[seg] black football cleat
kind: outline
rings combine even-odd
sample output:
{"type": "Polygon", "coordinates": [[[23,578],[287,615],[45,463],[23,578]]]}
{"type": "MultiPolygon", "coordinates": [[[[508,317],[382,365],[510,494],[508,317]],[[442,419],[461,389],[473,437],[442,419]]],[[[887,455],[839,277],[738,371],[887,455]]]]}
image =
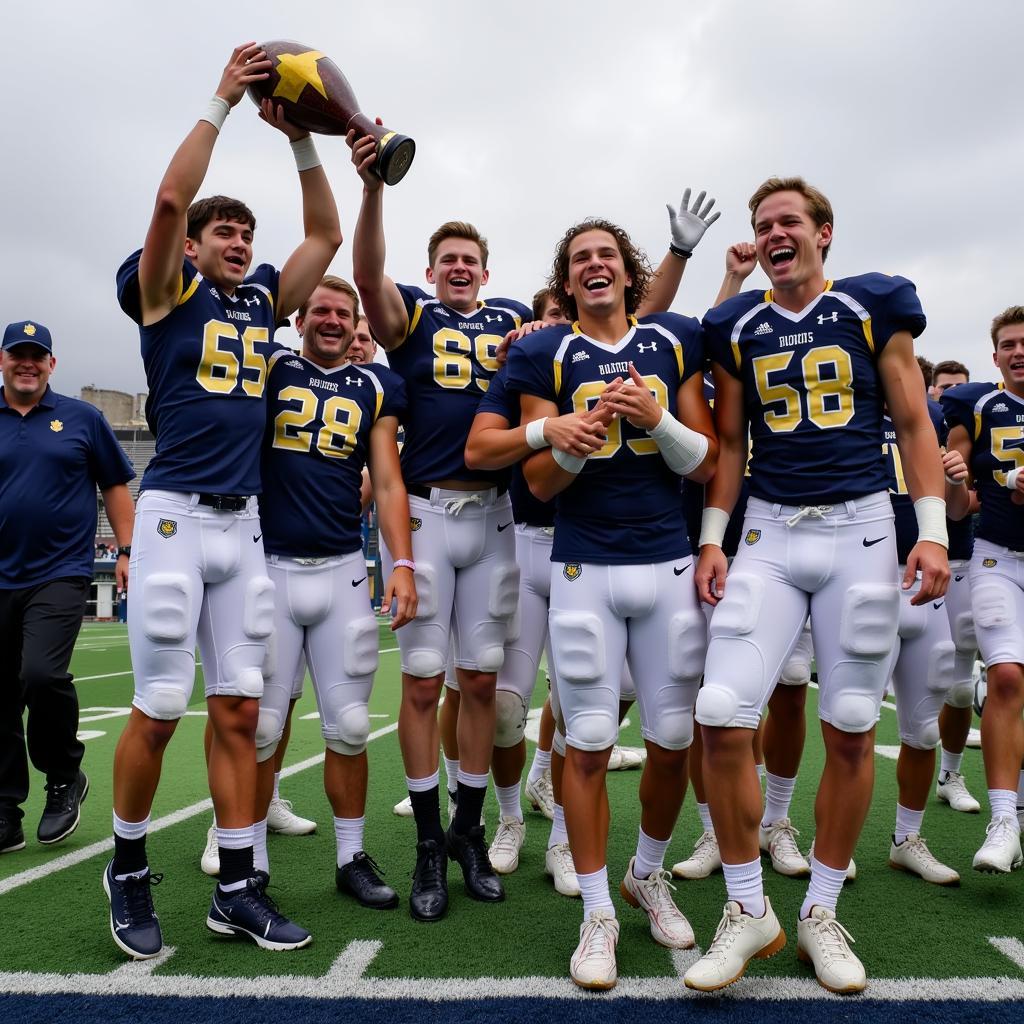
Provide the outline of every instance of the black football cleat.
{"type": "Polygon", "coordinates": [[[44,810],[37,831],[37,838],[40,843],[46,845],[54,844],[68,837],[77,829],[80,819],[80,809],[89,791],[89,780],[85,773],[80,770],[77,779],[68,784],[46,783],[47,794],[44,810]]]}
{"type": "Polygon", "coordinates": [[[409,900],[410,911],[413,918],[420,921],[429,922],[439,920],[447,914],[448,904],[447,869],[448,861],[445,851],[441,844],[434,840],[425,840],[417,843],[417,857],[409,900]]]}
{"type": "Polygon", "coordinates": [[[24,849],[26,844],[20,820],[15,814],[8,815],[0,813],[0,854],[18,851],[24,849]]]}
{"type": "Polygon", "coordinates": [[[113,874],[113,861],[109,861],[104,871],[103,886],[110,904],[110,927],[112,936],[117,946],[135,960],[149,959],[158,956],[162,947],[162,935],[150,888],[162,881],[162,874],[154,875],[148,871],[140,877],[131,875],[119,881],[113,874]]]}
{"type": "Polygon", "coordinates": [[[355,854],[352,861],[336,869],[336,886],[338,891],[353,896],[362,906],[373,909],[392,909],[397,907],[399,902],[397,893],[380,878],[380,870],[372,858],[361,851],[355,854]]]}
{"type": "Polygon", "coordinates": [[[459,863],[462,868],[466,892],[473,899],[486,902],[498,902],[504,900],[505,894],[501,881],[494,871],[489,859],[483,826],[475,825],[464,835],[459,835],[450,827],[446,834],[446,846],[449,857],[459,863]]]}

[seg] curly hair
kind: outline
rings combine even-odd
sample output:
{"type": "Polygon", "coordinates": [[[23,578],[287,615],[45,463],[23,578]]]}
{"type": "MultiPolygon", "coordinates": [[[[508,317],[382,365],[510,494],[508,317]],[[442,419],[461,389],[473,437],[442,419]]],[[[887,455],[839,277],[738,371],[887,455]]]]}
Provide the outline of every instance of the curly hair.
{"type": "Polygon", "coordinates": [[[645,298],[655,274],[646,254],[636,247],[624,229],[606,220],[598,218],[589,218],[568,229],[558,244],[547,286],[549,293],[572,322],[578,318],[577,300],[566,291],[569,275],[569,251],[572,241],[581,234],[591,231],[602,231],[612,236],[622,257],[626,273],[633,281],[625,290],[625,303],[627,316],[634,314],[645,298]]]}

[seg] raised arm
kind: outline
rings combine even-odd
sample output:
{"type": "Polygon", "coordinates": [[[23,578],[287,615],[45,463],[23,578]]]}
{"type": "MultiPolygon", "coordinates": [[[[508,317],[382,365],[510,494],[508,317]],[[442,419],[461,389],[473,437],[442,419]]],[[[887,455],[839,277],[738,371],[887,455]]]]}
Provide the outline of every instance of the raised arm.
{"type": "Polygon", "coordinates": [[[744,282],[756,266],[756,253],[755,246],[748,242],[740,242],[729,247],[726,252],[726,271],[719,291],[714,303],[715,307],[738,294],[744,282]]]}
{"type": "Polygon", "coordinates": [[[207,112],[195,125],[175,152],[160,184],[139,267],[140,298],[143,324],[152,324],[163,318],[174,306],[178,298],[186,229],[187,211],[203,182],[220,129],[230,109],[238,103],[249,84],[267,78],[272,64],[257,43],[245,43],[234,49],[207,112]]]}
{"type": "Polygon", "coordinates": [[[394,281],[385,275],[386,247],[382,212],[383,182],[371,171],[375,159],[375,141],[369,136],[357,139],[354,130],[349,132],[346,140],[352,151],[352,161],[363,184],[362,200],[353,239],[353,279],[359,293],[368,320],[378,341],[387,352],[393,350],[405,340],[409,323],[402,297],[394,281]]]}

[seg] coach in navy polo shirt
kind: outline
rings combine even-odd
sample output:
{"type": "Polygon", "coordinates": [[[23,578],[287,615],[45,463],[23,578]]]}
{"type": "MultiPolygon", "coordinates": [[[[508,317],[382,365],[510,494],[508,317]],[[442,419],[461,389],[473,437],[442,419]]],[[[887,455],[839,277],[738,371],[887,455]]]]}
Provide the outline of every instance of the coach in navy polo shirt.
{"type": "Polygon", "coordinates": [[[118,586],[125,587],[134,511],[127,483],[136,474],[101,413],[90,404],[54,393],[47,384],[55,365],[50,332],[35,321],[20,321],[6,326],[0,351],[3,386],[0,390],[0,854],[24,848],[21,805],[28,796],[29,782],[23,712],[28,707],[27,742],[32,764],[46,776],[46,806],[36,834],[41,843],[57,843],[76,829],[89,782],[80,766],[85,749],[77,738],[78,700],[68,668],[85,609],[92,576],[97,513],[95,493],[98,485],[119,545],[117,570],[118,586]]]}

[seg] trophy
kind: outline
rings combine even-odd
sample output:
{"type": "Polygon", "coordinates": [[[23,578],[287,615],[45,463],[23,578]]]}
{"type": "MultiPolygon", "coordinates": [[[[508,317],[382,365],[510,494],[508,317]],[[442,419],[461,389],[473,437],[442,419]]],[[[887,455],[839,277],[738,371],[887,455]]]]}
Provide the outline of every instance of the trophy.
{"type": "Polygon", "coordinates": [[[371,136],[376,140],[376,157],[372,170],[388,185],[398,184],[408,170],[416,153],[414,140],[377,124],[361,112],[352,88],[338,66],[321,52],[297,42],[285,40],[275,40],[260,44],[273,64],[268,78],[249,86],[249,95],[258,106],[264,98],[282,106],[288,121],[311,132],[332,135],[345,135],[354,128],[358,137],[371,136]]]}

